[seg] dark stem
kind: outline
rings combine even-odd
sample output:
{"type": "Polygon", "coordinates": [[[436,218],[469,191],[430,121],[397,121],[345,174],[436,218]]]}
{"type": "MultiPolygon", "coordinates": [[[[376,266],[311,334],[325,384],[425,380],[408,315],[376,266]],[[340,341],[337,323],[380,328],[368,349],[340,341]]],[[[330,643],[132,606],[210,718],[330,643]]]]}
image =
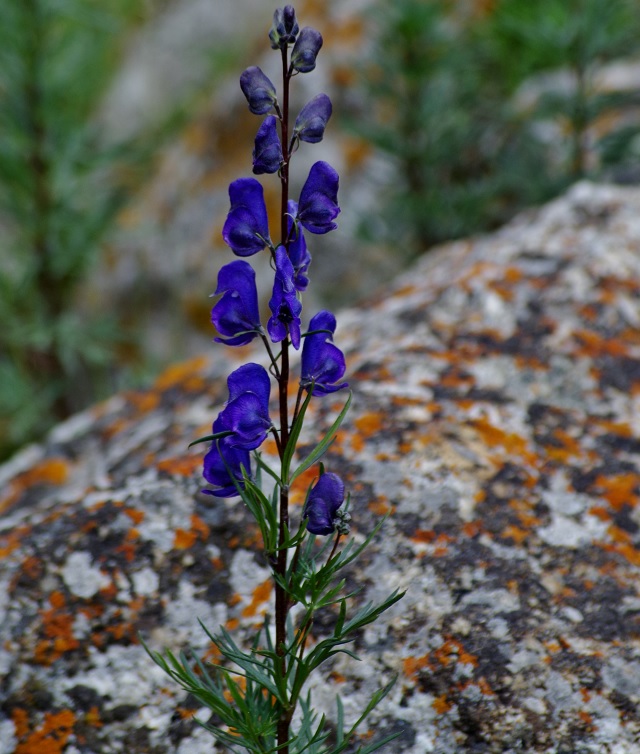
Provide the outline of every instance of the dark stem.
{"type": "MultiPolygon", "coordinates": [[[[289,439],[288,408],[289,363],[289,337],[283,341],[281,353],[280,372],[278,379],[280,420],[280,455],[281,461],[289,439]]],[[[275,588],[275,610],[276,652],[278,657],[280,678],[284,678],[287,672],[285,653],[286,649],[286,625],[289,608],[289,600],[284,587],[276,581],[275,588]]],[[[280,494],[279,517],[279,547],[276,571],[284,583],[287,569],[287,551],[284,547],[285,535],[289,522],[289,495],[288,480],[283,479],[280,494]]],[[[285,150],[288,140],[289,98],[289,86],[290,78],[287,62],[287,50],[286,46],[281,50],[282,62],[283,96],[281,119],[281,142],[285,150]]],[[[288,249],[287,213],[290,152],[286,151],[280,175],[281,185],[281,243],[288,249]]],[[[282,709],[277,728],[277,741],[279,754],[290,754],[288,745],[290,724],[294,709],[282,709]]]]}

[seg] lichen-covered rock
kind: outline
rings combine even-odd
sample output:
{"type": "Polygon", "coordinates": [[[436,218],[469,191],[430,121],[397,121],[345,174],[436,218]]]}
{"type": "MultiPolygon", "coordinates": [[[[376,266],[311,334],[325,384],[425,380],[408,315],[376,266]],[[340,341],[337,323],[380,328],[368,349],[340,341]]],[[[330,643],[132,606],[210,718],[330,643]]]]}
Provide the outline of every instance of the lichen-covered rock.
{"type": "MultiPolygon", "coordinates": [[[[354,717],[374,688],[397,673],[397,684],[371,721],[370,736],[402,731],[389,751],[414,754],[476,752],[635,754],[640,741],[640,190],[580,184],[559,200],[488,237],[449,245],[425,258],[365,306],[342,313],[336,339],[346,350],[354,398],[351,415],[328,455],[327,464],[351,482],[355,537],[363,537],[384,513],[391,513],[382,533],[348,578],[365,600],[384,596],[396,587],[408,588],[407,596],[356,642],[362,662],[339,658],[316,684],[316,706],[333,716],[335,692],[343,694],[347,717],[354,717]]],[[[0,753],[5,754],[197,754],[216,750],[207,734],[192,723],[193,704],[154,667],[139,642],[140,631],[155,649],[192,645],[205,656],[211,649],[196,621],[243,631],[259,622],[272,597],[267,568],[256,548],[257,534],[240,502],[201,496],[200,449],[187,450],[188,441],[206,433],[222,399],[229,363],[218,346],[210,357],[171,368],[148,391],[122,394],[58,427],[43,445],[29,449],[1,469],[0,608],[0,753]]],[[[337,397],[319,398],[306,438],[335,414],[337,397]]],[[[329,629],[321,619],[313,629],[317,638],[329,629]]]]}

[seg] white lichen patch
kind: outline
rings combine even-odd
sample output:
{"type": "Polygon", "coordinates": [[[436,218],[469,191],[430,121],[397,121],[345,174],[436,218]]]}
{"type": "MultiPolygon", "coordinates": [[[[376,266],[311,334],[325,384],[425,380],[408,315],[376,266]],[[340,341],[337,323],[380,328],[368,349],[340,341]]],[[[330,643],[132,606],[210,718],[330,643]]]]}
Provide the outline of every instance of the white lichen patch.
{"type": "Polygon", "coordinates": [[[61,570],[61,575],[67,587],[73,594],[86,599],[91,598],[98,592],[111,584],[111,578],[97,566],[93,565],[90,553],[83,551],[77,551],[70,554],[61,570]]]}

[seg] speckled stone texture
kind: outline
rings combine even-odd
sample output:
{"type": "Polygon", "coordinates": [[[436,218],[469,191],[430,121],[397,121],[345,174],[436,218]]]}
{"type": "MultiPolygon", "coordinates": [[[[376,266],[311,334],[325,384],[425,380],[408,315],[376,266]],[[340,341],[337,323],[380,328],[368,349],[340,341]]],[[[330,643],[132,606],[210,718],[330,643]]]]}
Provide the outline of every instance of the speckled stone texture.
{"type": "MultiPolygon", "coordinates": [[[[387,752],[625,754],[640,753],[640,190],[582,184],[555,202],[488,237],[449,245],[428,256],[362,307],[341,313],[336,341],[345,348],[354,396],[352,413],[327,458],[328,468],[346,476],[353,494],[354,535],[363,538],[385,511],[391,514],[383,533],[349,575],[349,586],[362,585],[361,600],[383,597],[396,587],[409,589],[404,599],[356,641],[363,662],[340,658],[317,679],[316,706],[334,716],[334,692],[341,692],[351,719],[374,688],[397,673],[398,682],[363,734],[369,737],[402,731],[387,752]]],[[[187,442],[207,432],[224,396],[229,352],[214,346],[208,356],[167,370],[148,391],[122,394],[58,427],[41,446],[30,448],[1,468],[0,607],[0,754],[201,754],[220,751],[192,721],[193,704],[154,667],[137,640],[141,631],[154,649],[192,644],[205,656],[212,651],[195,621],[243,632],[259,622],[272,597],[265,563],[256,548],[257,534],[241,504],[200,495],[201,451],[187,442]]],[[[316,401],[305,443],[336,414],[339,395],[316,401]]],[[[316,639],[329,631],[333,617],[327,613],[313,627],[316,639]]],[[[299,514],[302,490],[293,496],[299,514]]]]}

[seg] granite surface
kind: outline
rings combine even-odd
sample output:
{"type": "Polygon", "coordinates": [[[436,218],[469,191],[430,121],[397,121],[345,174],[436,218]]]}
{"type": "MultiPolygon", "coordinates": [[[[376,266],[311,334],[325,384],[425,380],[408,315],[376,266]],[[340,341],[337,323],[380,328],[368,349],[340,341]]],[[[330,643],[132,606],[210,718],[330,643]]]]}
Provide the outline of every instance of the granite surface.
{"type": "MultiPolygon", "coordinates": [[[[327,465],[350,482],[355,538],[365,537],[383,513],[391,514],[380,537],[349,574],[349,583],[363,585],[361,600],[381,597],[397,587],[408,589],[405,598],[356,641],[362,663],[345,657],[326,667],[316,684],[316,707],[334,717],[336,691],[344,697],[347,717],[353,718],[373,689],[397,673],[398,683],[362,733],[368,737],[402,731],[388,752],[455,754],[465,752],[636,754],[640,744],[640,191],[581,183],[558,200],[487,237],[452,244],[430,254],[363,305],[339,314],[336,342],[345,349],[354,396],[351,414],[327,457],[327,465]]],[[[260,621],[272,598],[265,562],[256,550],[257,534],[240,502],[202,496],[201,451],[186,444],[207,431],[224,398],[229,352],[213,346],[206,356],[170,368],[146,391],[123,393],[59,426],[42,444],[27,449],[0,469],[0,754],[201,754],[219,751],[193,721],[193,704],[149,661],[137,637],[141,631],[154,649],[192,645],[205,656],[210,648],[196,620],[244,632],[260,621]]],[[[316,401],[305,442],[339,410],[338,395],[316,401]]],[[[316,640],[329,630],[331,615],[314,626],[316,640]]],[[[302,491],[293,494],[298,512],[302,491]]]]}

